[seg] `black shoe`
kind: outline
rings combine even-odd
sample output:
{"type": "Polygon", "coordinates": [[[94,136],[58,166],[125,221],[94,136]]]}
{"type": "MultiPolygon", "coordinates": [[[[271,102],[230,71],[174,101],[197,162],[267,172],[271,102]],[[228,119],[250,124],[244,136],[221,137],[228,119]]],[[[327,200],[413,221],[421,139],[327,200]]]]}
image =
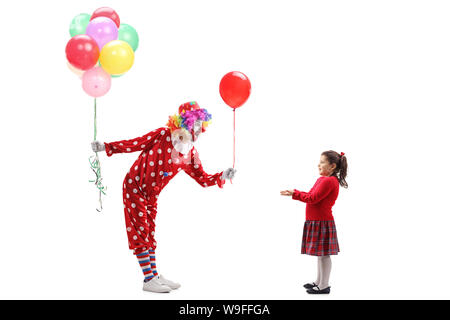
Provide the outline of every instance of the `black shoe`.
{"type": "Polygon", "coordinates": [[[312,294],[329,294],[330,292],[330,287],[325,288],[321,290],[320,290],[318,286],[316,286],[314,287],[318,289],[316,289],[312,288],[307,290],[307,293],[312,294]]]}
{"type": "Polygon", "coordinates": [[[316,285],[313,281],[311,285],[311,283],[304,284],[303,287],[307,289],[311,289],[316,286],[317,286],[317,283],[316,285]]]}

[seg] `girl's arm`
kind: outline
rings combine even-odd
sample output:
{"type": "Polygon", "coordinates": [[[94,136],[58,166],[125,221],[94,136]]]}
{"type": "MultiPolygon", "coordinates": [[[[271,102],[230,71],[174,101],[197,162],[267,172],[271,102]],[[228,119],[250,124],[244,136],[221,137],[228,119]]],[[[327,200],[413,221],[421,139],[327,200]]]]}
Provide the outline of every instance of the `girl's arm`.
{"type": "Polygon", "coordinates": [[[194,148],[192,148],[191,155],[191,159],[190,163],[185,164],[184,171],[190,176],[199,184],[203,187],[207,187],[217,185],[222,188],[225,183],[225,180],[222,180],[222,176],[223,172],[218,173],[210,175],[204,171],[201,162],[199,158],[198,153],[194,148]]]}
{"type": "Polygon", "coordinates": [[[161,139],[165,139],[170,136],[170,131],[166,128],[160,128],[135,139],[117,141],[115,142],[105,143],[105,149],[107,156],[111,156],[117,153],[129,153],[138,151],[142,151],[150,148],[148,147],[153,145],[155,140],[158,136],[161,136],[161,139]]]}
{"type": "Polygon", "coordinates": [[[304,192],[294,189],[294,193],[293,193],[292,197],[294,200],[298,200],[303,202],[312,204],[320,202],[323,199],[332,191],[333,187],[333,185],[331,179],[322,179],[322,181],[314,188],[309,192],[304,192]]]}

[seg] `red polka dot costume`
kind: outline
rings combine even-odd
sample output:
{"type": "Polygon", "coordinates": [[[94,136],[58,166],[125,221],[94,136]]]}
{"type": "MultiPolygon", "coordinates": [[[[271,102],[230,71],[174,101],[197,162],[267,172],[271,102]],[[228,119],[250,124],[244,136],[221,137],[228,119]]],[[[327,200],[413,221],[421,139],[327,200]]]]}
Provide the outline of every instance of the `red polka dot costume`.
{"type": "MultiPolygon", "coordinates": [[[[222,178],[222,172],[210,175],[203,170],[198,153],[194,147],[184,154],[177,152],[172,142],[172,133],[170,127],[161,127],[141,137],[129,140],[105,143],[105,151],[108,156],[118,153],[142,152],[125,177],[123,185],[123,198],[126,228],[129,244],[129,248],[133,250],[135,255],[150,250],[155,250],[157,246],[155,238],[155,220],[157,212],[157,200],[160,193],[173,177],[183,170],[194,179],[203,187],[218,185],[221,189],[225,182],[222,178]]],[[[180,113],[198,108],[197,103],[187,103],[180,106],[180,113]]]]}

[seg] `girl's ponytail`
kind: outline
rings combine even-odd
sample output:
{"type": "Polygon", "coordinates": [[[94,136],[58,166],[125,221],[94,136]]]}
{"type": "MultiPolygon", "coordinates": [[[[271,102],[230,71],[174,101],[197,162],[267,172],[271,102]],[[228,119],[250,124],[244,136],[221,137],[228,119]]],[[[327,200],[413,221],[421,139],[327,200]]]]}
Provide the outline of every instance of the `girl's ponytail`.
{"type": "Polygon", "coordinates": [[[326,151],[322,153],[327,159],[330,164],[335,164],[336,168],[333,173],[332,176],[336,176],[338,180],[340,185],[345,188],[348,188],[348,185],[345,179],[347,176],[347,166],[348,168],[347,159],[345,153],[341,152],[340,154],[334,151],[330,150],[331,151],[326,151]]]}

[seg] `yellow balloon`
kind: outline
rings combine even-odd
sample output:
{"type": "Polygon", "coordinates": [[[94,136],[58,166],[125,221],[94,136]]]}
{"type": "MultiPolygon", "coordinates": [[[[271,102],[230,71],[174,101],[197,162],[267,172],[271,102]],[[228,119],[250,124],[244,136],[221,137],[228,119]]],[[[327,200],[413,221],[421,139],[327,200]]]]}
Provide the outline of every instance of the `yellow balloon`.
{"type": "Polygon", "coordinates": [[[102,49],[100,53],[100,63],[103,69],[107,72],[112,75],[120,75],[128,71],[132,66],[134,62],[134,52],[130,45],[124,41],[118,40],[113,40],[106,44],[102,49]]]}

